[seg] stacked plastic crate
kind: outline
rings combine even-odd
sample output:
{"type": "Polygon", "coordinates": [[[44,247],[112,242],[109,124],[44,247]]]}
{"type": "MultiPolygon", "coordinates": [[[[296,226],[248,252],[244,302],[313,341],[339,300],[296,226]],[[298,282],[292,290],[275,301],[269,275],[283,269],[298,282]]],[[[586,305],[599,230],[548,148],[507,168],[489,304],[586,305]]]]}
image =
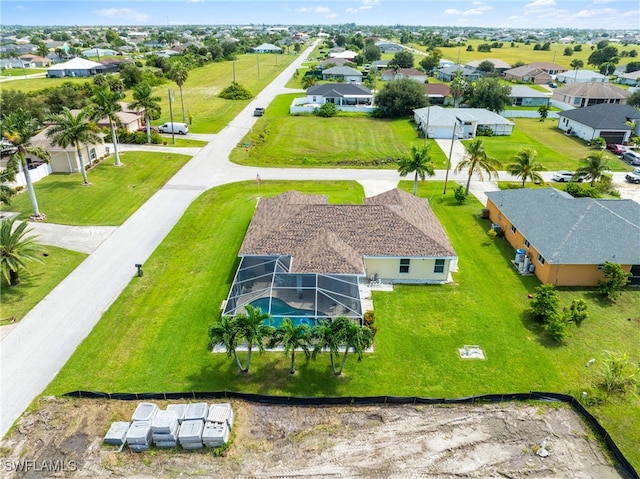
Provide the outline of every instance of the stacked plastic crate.
{"type": "Polygon", "coordinates": [[[214,448],[222,446],[228,442],[230,434],[230,430],[233,424],[233,411],[230,404],[226,403],[224,404],[213,404],[209,407],[209,411],[202,435],[202,441],[205,446],[214,448]]]}
{"type": "Polygon", "coordinates": [[[151,422],[151,427],[153,443],[160,448],[177,447],[179,426],[177,412],[167,410],[162,412],[162,410],[157,412],[157,413],[151,422]]]}
{"type": "Polygon", "coordinates": [[[208,403],[191,403],[186,406],[185,411],[184,418],[180,427],[178,439],[181,446],[185,449],[198,449],[203,447],[202,436],[204,428],[204,424],[208,414],[208,403]]]}
{"type": "Polygon", "coordinates": [[[132,417],[132,423],[126,435],[126,442],[129,448],[136,452],[142,452],[149,449],[152,441],[151,422],[159,410],[156,404],[143,402],[139,403],[132,417]]]}
{"type": "Polygon", "coordinates": [[[118,445],[119,446],[125,443],[127,434],[130,424],[129,422],[113,422],[105,435],[104,440],[106,444],[118,445]]]}

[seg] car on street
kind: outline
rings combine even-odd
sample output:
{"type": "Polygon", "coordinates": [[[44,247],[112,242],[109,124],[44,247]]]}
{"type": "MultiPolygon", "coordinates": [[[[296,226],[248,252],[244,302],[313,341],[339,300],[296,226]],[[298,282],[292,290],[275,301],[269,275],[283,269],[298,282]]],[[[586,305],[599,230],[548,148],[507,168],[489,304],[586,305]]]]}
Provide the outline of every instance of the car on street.
{"type": "Polygon", "coordinates": [[[622,159],[632,165],[636,166],[640,166],[640,156],[637,152],[631,151],[627,151],[622,154],[622,159]]]}
{"type": "Polygon", "coordinates": [[[552,180],[558,182],[568,182],[573,181],[582,182],[584,179],[584,175],[579,175],[576,177],[575,173],[571,171],[558,171],[553,173],[552,180]]]}
{"type": "MultiPolygon", "coordinates": [[[[145,132],[146,134],[146,126],[143,126],[139,128],[136,130],[140,132],[145,132]]],[[[150,131],[158,133],[158,128],[154,126],[150,126],[150,131]]]]}
{"type": "Polygon", "coordinates": [[[627,151],[629,151],[629,147],[626,146],[621,144],[607,144],[606,147],[612,153],[618,155],[622,155],[627,151]]]}
{"type": "Polygon", "coordinates": [[[263,116],[265,111],[265,108],[261,107],[258,107],[254,109],[254,110],[253,116],[260,117],[258,116],[263,116]]]}
{"type": "Polygon", "coordinates": [[[640,168],[636,168],[631,172],[627,173],[625,176],[626,181],[630,183],[639,184],[640,184],[640,168]]]}

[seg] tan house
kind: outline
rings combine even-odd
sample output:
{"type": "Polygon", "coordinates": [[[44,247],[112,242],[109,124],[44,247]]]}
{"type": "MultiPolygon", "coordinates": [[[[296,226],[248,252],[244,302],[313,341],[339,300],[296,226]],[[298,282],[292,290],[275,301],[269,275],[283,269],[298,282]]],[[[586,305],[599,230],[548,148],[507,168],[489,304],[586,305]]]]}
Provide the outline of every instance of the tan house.
{"type": "Polygon", "coordinates": [[[575,108],[579,108],[604,103],[626,104],[627,100],[631,95],[629,91],[618,87],[608,83],[585,83],[575,82],[553,91],[552,99],[569,105],[575,108]]]}
{"type": "Polygon", "coordinates": [[[640,284],[640,205],[632,200],[609,200],[586,198],[574,198],[562,191],[551,188],[495,191],[487,193],[487,210],[494,228],[499,228],[516,251],[514,262],[522,273],[535,273],[542,283],[549,283],[560,286],[596,286],[598,281],[604,278],[602,267],[607,260],[621,265],[624,270],[631,273],[631,283],[640,284]]]}
{"type": "Polygon", "coordinates": [[[552,80],[552,76],[541,69],[525,65],[507,70],[503,73],[506,80],[519,83],[546,84],[552,80]]]}
{"type": "Polygon", "coordinates": [[[568,69],[560,65],[556,64],[552,62],[531,62],[526,66],[539,69],[551,75],[556,75],[560,73],[568,72],[568,69]]]}
{"type": "Polygon", "coordinates": [[[442,283],[451,281],[451,273],[457,270],[457,257],[446,234],[426,201],[397,189],[382,194],[364,199],[364,204],[329,204],[326,195],[306,195],[292,190],[276,197],[260,199],[239,252],[241,262],[223,311],[224,315],[234,315],[248,304],[258,306],[276,316],[301,317],[309,321],[342,315],[361,320],[362,312],[359,285],[373,283],[442,283]]]}

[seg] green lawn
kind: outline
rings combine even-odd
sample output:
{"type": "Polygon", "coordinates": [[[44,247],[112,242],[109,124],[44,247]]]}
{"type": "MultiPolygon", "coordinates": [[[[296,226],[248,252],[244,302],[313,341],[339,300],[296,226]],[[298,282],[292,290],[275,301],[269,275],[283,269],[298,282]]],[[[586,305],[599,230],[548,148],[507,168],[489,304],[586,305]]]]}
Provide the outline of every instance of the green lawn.
{"type": "MultiPolygon", "coordinates": [[[[288,94],[278,96],[238,147],[231,152],[230,161],[245,165],[291,167],[333,167],[396,168],[398,159],[408,155],[412,144],[422,146],[425,141],[418,138],[413,124],[406,118],[390,120],[374,119],[362,114],[347,114],[330,118],[323,118],[311,115],[289,116],[289,107],[294,98],[301,94],[288,94]],[[248,152],[243,144],[251,145],[248,152]]],[[[431,146],[431,153],[436,169],[446,168],[447,157],[432,139],[427,141],[431,146]]]]}
{"type": "Polygon", "coordinates": [[[13,287],[9,287],[4,277],[0,278],[1,299],[0,306],[0,319],[4,320],[11,317],[20,320],[40,301],[54,288],[77,266],[88,256],[85,254],[51,246],[45,246],[42,259],[45,263],[28,262],[29,271],[21,273],[21,283],[13,287]]]}
{"type": "MultiPolygon", "coordinates": [[[[90,186],[83,186],[81,174],[52,174],[34,184],[40,210],[47,215],[47,222],[72,225],[120,225],[174,175],[190,158],[186,155],[144,152],[125,152],[120,154],[123,167],[114,167],[113,155],[88,171],[90,186]]],[[[4,210],[21,212],[21,218],[27,218],[32,212],[28,195],[25,191],[13,198],[10,207],[3,206],[4,210]]]]}
{"type": "MultiPolygon", "coordinates": [[[[480,137],[484,142],[487,153],[501,161],[505,166],[512,162],[512,157],[524,148],[532,148],[538,152],[538,159],[549,172],[562,169],[575,170],[579,165],[578,159],[586,157],[592,149],[587,146],[584,141],[573,136],[566,135],[556,127],[557,123],[554,119],[541,122],[537,119],[529,119],[517,118],[512,120],[516,125],[512,135],[508,136],[480,137]]],[[[606,153],[610,160],[610,167],[612,171],[626,171],[631,169],[628,165],[614,155],[606,153]]]]}
{"type": "Polygon", "coordinates": [[[0,76],[7,77],[18,77],[28,75],[32,75],[37,74],[44,73],[48,70],[41,68],[30,68],[26,69],[20,68],[12,68],[10,69],[4,69],[0,70],[0,76]]]}
{"type": "Polygon", "coordinates": [[[71,78],[73,77],[55,78],[40,77],[36,78],[25,78],[13,80],[2,84],[2,90],[20,90],[26,93],[29,93],[53,87],[58,87],[67,82],[78,84],[90,83],[92,80],[89,78],[71,78]]]}
{"type": "MultiPolygon", "coordinates": [[[[257,192],[254,181],[218,187],[199,197],[145,265],[145,277],[134,278],[44,393],[57,394],[76,389],[115,391],[200,391],[225,389],[270,394],[317,395],[372,395],[385,394],[451,397],[492,392],[547,390],[579,395],[589,384],[595,369],[584,368],[588,358],[600,357],[603,349],[626,351],[638,361],[640,291],[629,291],[613,306],[601,303],[590,290],[561,291],[563,305],[580,296],[588,301],[591,317],[579,328],[574,328],[566,346],[558,346],[545,335],[527,313],[528,295],[539,283],[534,277],[519,277],[510,265],[514,250],[503,240],[491,240],[486,233],[490,223],[479,218],[481,204],[470,198],[465,205],[458,205],[451,196],[441,201],[442,182],[421,182],[419,194],[430,199],[433,209],[445,227],[459,256],[460,269],[452,284],[436,286],[397,286],[393,293],[374,292],[377,323],[376,350],[359,363],[350,357],[343,378],[332,377],[326,355],[307,363],[301,360],[298,375],[288,375],[288,360],[281,352],[254,356],[250,375],[242,375],[227,355],[213,355],[207,351],[207,327],[220,313],[220,305],[227,294],[237,266],[236,254],[254,209],[257,192]],[[465,344],[480,344],[487,356],[487,361],[462,361],[455,350],[465,344]]],[[[633,463],[640,465],[640,455],[634,446],[640,442],[640,401],[635,397],[592,408],[633,463]]],[[[291,188],[311,193],[328,193],[333,202],[360,202],[363,193],[357,183],[262,182],[261,196],[270,196],[291,188]]],[[[402,188],[410,190],[412,182],[402,182],[402,188]]]]}

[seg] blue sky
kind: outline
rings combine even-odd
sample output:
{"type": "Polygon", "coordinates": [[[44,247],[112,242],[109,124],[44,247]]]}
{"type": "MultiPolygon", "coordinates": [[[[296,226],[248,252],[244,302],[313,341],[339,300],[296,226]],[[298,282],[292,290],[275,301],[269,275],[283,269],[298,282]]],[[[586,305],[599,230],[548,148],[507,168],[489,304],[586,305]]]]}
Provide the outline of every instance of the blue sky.
{"type": "Polygon", "coordinates": [[[506,27],[527,28],[550,28],[561,27],[595,29],[640,29],[640,2],[623,0],[457,0],[442,1],[422,0],[333,0],[329,1],[277,0],[250,1],[246,0],[111,0],[107,2],[98,0],[66,1],[2,0],[0,7],[0,22],[4,25],[93,25],[116,26],[128,25],[275,24],[332,24],[355,23],[361,25],[421,25],[506,27]]]}

